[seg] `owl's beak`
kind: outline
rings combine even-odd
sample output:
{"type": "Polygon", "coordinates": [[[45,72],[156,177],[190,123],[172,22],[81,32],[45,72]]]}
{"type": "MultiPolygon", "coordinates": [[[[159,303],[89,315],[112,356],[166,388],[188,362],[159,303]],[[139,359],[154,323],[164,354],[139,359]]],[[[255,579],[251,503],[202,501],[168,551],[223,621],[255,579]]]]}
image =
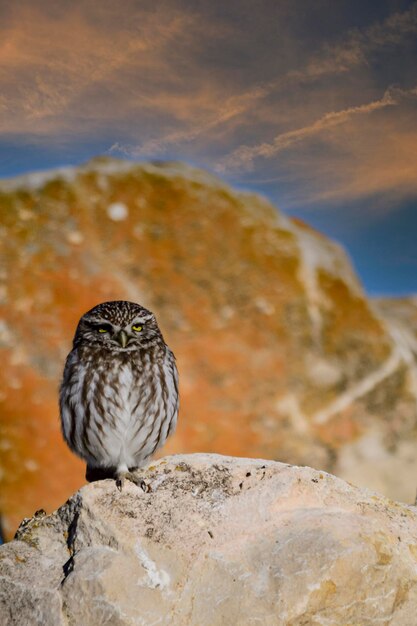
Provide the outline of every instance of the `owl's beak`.
{"type": "Polygon", "coordinates": [[[121,330],[117,336],[117,338],[116,336],[118,343],[122,346],[120,347],[125,348],[128,342],[128,337],[127,333],[123,330],[121,330]]]}

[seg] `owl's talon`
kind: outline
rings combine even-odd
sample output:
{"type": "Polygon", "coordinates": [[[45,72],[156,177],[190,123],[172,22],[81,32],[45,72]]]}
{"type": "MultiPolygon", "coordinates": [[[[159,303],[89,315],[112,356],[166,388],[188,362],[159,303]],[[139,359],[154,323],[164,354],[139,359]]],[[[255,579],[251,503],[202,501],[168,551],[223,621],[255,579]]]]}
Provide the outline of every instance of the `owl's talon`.
{"type": "Polygon", "coordinates": [[[148,486],[144,480],[140,480],[140,481],[136,483],[145,493],[149,492],[151,490],[149,484],[148,486]]]}
{"type": "Polygon", "coordinates": [[[116,481],[116,485],[120,492],[121,492],[126,481],[130,481],[131,482],[140,488],[146,493],[152,490],[151,489],[150,486],[141,478],[137,476],[131,472],[126,472],[117,476],[116,481]]]}
{"type": "Polygon", "coordinates": [[[142,478],[138,477],[133,474],[129,474],[131,475],[127,478],[133,483],[140,488],[146,493],[151,490],[150,488],[147,484],[142,478]]]}

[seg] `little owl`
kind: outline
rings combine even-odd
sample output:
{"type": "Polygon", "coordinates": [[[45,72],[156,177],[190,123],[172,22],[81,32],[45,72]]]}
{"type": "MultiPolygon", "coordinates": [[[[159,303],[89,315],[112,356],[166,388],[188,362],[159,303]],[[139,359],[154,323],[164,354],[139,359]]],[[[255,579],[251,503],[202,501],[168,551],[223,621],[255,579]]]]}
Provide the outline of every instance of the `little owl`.
{"type": "Polygon", "coordinates": [[[143,486],[142,482],[133,471],[144,465],[175,429],[179,403],[177,370],[173,353],[165,343],[154,316],[150,311],[137,304],[126,301],[114,301],[99,304],[82,316],[78,324],[73,343],[73,348],[66,360],[60,392],[60,407],[63,435],[69,447],[87,462],[86,478],[91,481],[101,477],[114,477],[120,490],[126,479],[143,486]]]}

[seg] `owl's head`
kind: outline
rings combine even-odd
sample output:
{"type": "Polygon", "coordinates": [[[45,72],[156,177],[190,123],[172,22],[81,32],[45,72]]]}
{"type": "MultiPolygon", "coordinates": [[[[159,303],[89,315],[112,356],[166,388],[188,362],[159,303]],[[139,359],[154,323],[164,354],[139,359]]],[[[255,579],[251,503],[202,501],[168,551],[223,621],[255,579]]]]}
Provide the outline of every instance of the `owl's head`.
{"type": "Polygon", "coordinates": [[[118,352],[123,351],[132,351],[141,348],[148,348],[163,340],[161,333],[153,313],[138,304],[127,301],[111,301],[99,304],[83,315],[78,324],[74,339],[74,347],[85,345],[100,347],[118,352]]]}

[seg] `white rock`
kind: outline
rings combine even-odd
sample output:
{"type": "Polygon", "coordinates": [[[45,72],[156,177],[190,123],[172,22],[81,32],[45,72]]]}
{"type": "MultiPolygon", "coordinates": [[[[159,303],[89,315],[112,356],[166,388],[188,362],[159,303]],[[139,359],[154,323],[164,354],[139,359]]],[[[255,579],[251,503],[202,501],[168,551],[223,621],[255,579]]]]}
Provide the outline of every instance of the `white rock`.
{"type": "Polygon", "coordinates": [[[166,457],[142,472],[150,490],[146,493],[129,483],[120,494],[112,480],[104,481],[84,487],[53,515],[35,517],[18,532],[18,539],[0,548],[0,623],[4,626],[30,624],[95,626],[99,624],[124,625],[209,626],[232,625],[362,625],[415,626],[417,610],[417,514],[414,507],[403,505],[354,487],[326,473],[269,461],[200,454],[166,457]]]}
{"type": "Polygon", "coordinates": [[[107,208],[107,214],[110,219],[115,222],[124,221],[128,216],[129,211],[127,207],[124,203],[120,202],[116,202],[111,204],[107,208]]]}

